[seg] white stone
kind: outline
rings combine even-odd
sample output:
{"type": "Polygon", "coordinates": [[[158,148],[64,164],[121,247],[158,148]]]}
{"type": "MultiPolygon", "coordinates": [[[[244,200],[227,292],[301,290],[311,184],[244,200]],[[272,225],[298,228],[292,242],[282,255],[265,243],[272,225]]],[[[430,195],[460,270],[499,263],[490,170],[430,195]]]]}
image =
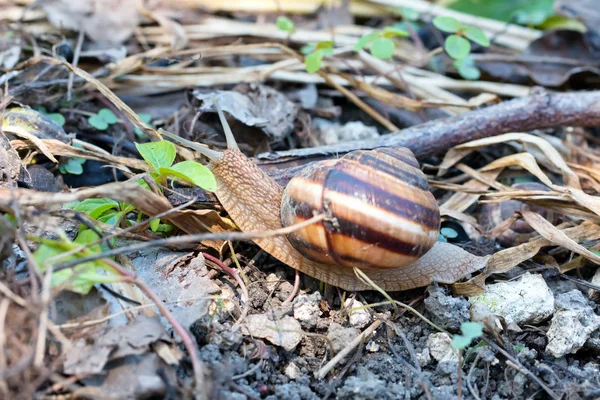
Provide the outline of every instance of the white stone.
{"type": "Polygon", "coordinates": [[[452,348],[451,343],[452,339],[448,333],[444,332],[440,332],[438,333],[430,334],[427,341],[427,346],[429,353],[435,360],[439,362],[446,361],[459,361],[459,353],[457,349],[452,348]]]}
{"type": "Polygon", "coordinates": [[[471,304],[482,303],[486,305],[491,312],[504,318],[507,323],[526,324],[536,324],[541,322],[552,315],[554,311],[554,298],[552,292],[541,275],[535,274],[525,273],[522,277],[515,281],[492,284],[487,286],[485,292],[470,299],[471,304]]]}
{"type": "Polygon", "coordinates": [[[301,372],[299,368],[294,362],[290,362],[286,367],[284,371],[285,375],[289,378],[292,379],[296,379],[300,376],[301,372]]]}
{"type": "Polygon", "coordinates": [[[242,326],[242,333],[245,335],[250,335],[257,338],[263,338],[278,346],[282,347],[288,351],[292,351],[301,342],[303,335],[302,328],[299,322],[295,319],[289,316],[285,316],[275,321],[271,320],[267,314],[254,314],[247,317],[246,324],[242,326]]]}
{"type": "Polygon", "coordinates": [[[365,328],[371,321],[371,316],[367,308],[360,308],[364,306],[360,301],[353,299],[347,299],[345,302],[345,306],[346,310],[352,310],[349,313],[349,321],[352,326],[359,329],[365,328]]]}
{"type": "Polygon", "coordinates": [[[424,348],[423,351],[416,354],[416,357],[421,367],[422,366],[423,367],[431,363],[431,356],[428,348],[424,348]]]}
{"type": "Polygon", "coordinates": [[[374,341],[372,340],[370,341],[369,341],[365,347],[367,351],[374,353],[379,351],[380,349],[380,345],[374,341]]]}
{"type": "Polygon", "coordinates": [[[315,327],[322,313],[320,306],[321,297],[319,292],[316,292],[310,295],[303,294],[298,296],[294,302],[294,306],[293,310],[295,319],[299,321],[303,326],[310,327],[315,327]]]}
{"type": "Polygon", "coordinates": [[[579,290],[573,290],[573,291],[561,294],[557,296],[557,307],[561,308],[556,311],[553,317],[547,334],[548,342],[546,349],[547,352],[557,358],[561,357],[567,354],[575,353],[582,348],[593,332],[600,328],[600,316],[596,315],[589,303],[579,290]]]}

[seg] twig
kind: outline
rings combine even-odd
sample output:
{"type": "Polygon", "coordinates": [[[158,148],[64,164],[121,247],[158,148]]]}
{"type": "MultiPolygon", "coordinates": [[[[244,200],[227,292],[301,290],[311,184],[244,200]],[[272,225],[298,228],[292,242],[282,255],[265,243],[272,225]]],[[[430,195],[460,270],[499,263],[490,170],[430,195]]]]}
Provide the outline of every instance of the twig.
{"type": "Polygon", "coordinates": [[[335,366],[355,348],[366,338],[373,333],[373,331],[379,327],[381,323],[381,320],[376,320],[342,350],[316,373],[315,376],[318,379],[323,379],[335,366]]]}
{"type": "Polygon", "coordinates": [[[469,111],[456,116],[432,121],[405,129],[393,134],[383,135],[375,139],[361,140],[332,145],[286,151],[258,154],[257,159],[271,176],[277,179],[295,173],[285,169],[298,165],[298,158],[302,158],[304,163],[317,159],[340,155],[354,150],[396,146],[409,148],[420,159],[442,153],[457,145],[474,140],[510,132],[519,132],[563,126],[600,126],[600,91],[583,92],[555,93],[543,92],[508,101],[479,110],[469,111]]]}
{"type": "Polygon", "coordinates": [[[85,262],[101,259],[131,252],[138,251],[159,246],[165,246],[181,244],[189,244],[201,242],[205,240],[249,240],[265,238],[287,234],[325,219],[326,214],[320,214],[310,219],[288,227],[270,231],[240,232],[210,233],[205,233],[173,237],[122,247],[86,257],[79,258],[75,260],[54,267],[53,271],[57,272],[63,269],[70,268],[85,262]]]}
{"type": "Polygon", "coordinates": [[[295,276],[294,285],[292,290],[288,297],[283,301],[282,306],[286,305],[292,302],[298,292],[300,284],[300,272],[297,270],[295,270],[295,276]]]}

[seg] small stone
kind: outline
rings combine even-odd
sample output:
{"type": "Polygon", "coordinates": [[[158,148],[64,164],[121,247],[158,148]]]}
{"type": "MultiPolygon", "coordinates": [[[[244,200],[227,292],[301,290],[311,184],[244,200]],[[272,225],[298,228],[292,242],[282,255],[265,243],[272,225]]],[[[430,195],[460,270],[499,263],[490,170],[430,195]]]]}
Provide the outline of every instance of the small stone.
{"type": "Polygon", "coordinates": [[[372,126],[366,126],[363,122],[357,121],[349,122],[343,125],[319,118],[315,118],[313,121],[313,125],[321,142],[326,145],[329,144],[343,143],[350,141],[365,139],[372,139],[380,136],[376,128],[372,126]]]}
{"type": "Polygon", "coordinates": [[[319,319],[322,314],[320,307],[321,296],[319,292],[315,292],[310,295],[303,294],[298,296],[294,302],[293,310],[294,312],[294,318],[300,322],[305,328],[313,328],[316,326],[319,319]]]}
{"type": "Polygon", "coordinates": [[[428,348],[424,348],[423,351],[416,354],[417,359],[420,365],[423,367],[431,363],[431,356],[428,348]]]}
{"type": "Polygon", "coordinates": [[[438,362],[447,361],[458,361],[459,357],[459,353],[457,349],[452,348],[451,343],[452,339],[448,333],[444,332],[440,332],[438,333],[430,334],[427,341],[427,347],[431,356],[438,362]]]}
{"type": "Polygon", "coordinates": [[[361,333],[359,330],[353,327],[346,328],[339,324],[334,322],[329,327],[327,335],[328,339],[332,342],[334,349],[336,353],[344,348],[361,333]]]}
{"type": "Polygon", "coordinates": [[[349,312],[349,321],[352,326],[359,329],[365,328],[371,321],[371,316],[369,312],[366,308],[360,308],[364,306],[360,301],[353,299],[347,299],[344,305],[347,310],[353,310],[349,312]]]}
{"type": "Polygon", "coordinates": [[[464,297],[455,297],[446,294],[444,288],[436,285],[432,285],[427,288],[428,297],[424,301],[426,310],[431,314],[433,322],[446,329],[455,330],[459,330],[462,323],[469,320],[469,303],[464,297]]]}
{"type": "Polygon", "coordinates": [[[516,281],[506,282],[496,284],[488,285],[484,293],[470,298],[471,304],[479,303],[483,303],[488,307],[491,312],[504,318],[507,323],[526,324],[536,324],[541,322],[552,315],[554,311],[554,298],[553,294],[542,276],[538,274],[525,273],[521,278],[516,281]]]}
{"type": "Polygon", "coordinates": [[[246,335],[250,335],[256,338],[263,338],[276,345],[282,347],[288,351],[293,351],[302,339],[303,336],[301,324],[295,319],[289,316],[285,316],[275,321],[270,320],[268,314],[255,314],[247,316],[247,323],[242,328],[242,333],[246,335]]]}
{"type": "Polygon", "coordinates": [[[288,378],[296,380],[299,377],[301,373],[300,369],[294,362],[290,362],[286,367],[284,371],[285,374],[288,378]]]}
{"type": "Polygon", "coordinates": [[[567,354],[571,354],[575,353],[583,346],[594,331],[600,328],[600,316],[596,315],[593,309],[588,303],[588,301],[578,289],[558,295],[556,303],[561,307],[554,315],[547,333],[548,343],[546,351],[554,357],[559,358],[567,354]]]}
{"type": "Polygon", "coordinates": [[[378,344],[374,341],[369,341],[365,347],[367,351],[374,353],[378,352],[380,349],[380,345],[378,344]]]}

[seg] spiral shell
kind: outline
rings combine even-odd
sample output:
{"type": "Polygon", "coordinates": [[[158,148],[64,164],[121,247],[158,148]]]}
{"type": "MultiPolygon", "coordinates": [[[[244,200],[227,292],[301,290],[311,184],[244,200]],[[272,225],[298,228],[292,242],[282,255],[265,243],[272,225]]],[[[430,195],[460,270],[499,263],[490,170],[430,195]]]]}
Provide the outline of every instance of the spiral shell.
{"type": "Polygon", "coordinates": [[[339,159],[315,163],[289,182],[284,191],[281,206],[281,226],[287,226],[307,220],[317,214],[326,212],[331,218],[289,234],[288,238],[294,247],[307,258],[320,262],[367,269],[382,269],[403,267],[415,261],[431,249],[438,237],[440,226],[440,213],[436,200],[429,190],[427,181],[411,151],[405,148],[382,148],[368,151],[354,151],[339,159]]]}

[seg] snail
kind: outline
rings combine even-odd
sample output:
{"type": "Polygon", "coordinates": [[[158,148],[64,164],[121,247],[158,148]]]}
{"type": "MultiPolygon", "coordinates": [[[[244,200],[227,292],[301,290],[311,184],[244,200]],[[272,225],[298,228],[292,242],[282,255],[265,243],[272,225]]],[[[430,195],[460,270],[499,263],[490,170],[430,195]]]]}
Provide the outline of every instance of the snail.
{"type": "Polygon", "coordinates": [[[326,212],[329,218],[287,235],[253,240],[259,247],[285,264],[319,280],[346,290],[372,290],[373,286],[358,277],[353,268],[361,269],[374,284],[387,291],[400,291],[427,285],[433,281],[451,283],[484,266],[487,258],[477,257],[453,245],[437,241],[441,221],[438,205],[428,186],[427,180],[412,152],[405,148],[384,148],[367,151],[354,151],[339,159],[317,162],[306,168],[284,188],[278,184],[238,149],[233,134],[221,109],[215,104],[227,140],[227,150],[219,151],[197,146],[193,148],[211,160],[209,166],[217,181],[216,197],[241,231],[266,231],[278,229],[311,218],[316,213],[326,212]]]}

